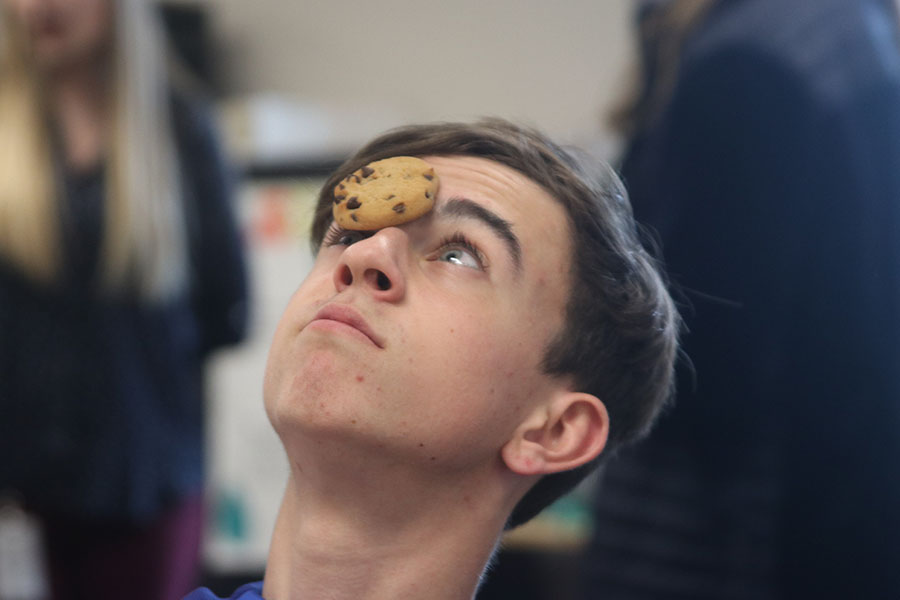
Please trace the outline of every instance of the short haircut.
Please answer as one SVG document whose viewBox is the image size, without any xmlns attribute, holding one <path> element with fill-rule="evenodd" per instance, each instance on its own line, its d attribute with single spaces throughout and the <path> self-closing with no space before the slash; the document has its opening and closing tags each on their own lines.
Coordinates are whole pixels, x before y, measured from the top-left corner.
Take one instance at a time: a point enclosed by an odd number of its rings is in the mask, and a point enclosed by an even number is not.
<svg viewBox="0 0 900 600">
<path fill-rule="evenodd" d="M 537 183 L 565 207 L 572 236 L 571 283 L 563 328 L 545 349 L 542 365 L 546 374 L 572 376 L 576 390 L 596 395 L 605 405 L 611 418 L 607 446 L 600 458 L 573 470 L 544 476 L 521 499 L 507 520 L 507 530 L 524 523 L 571 489 L 618 448 L 644 436 L 672 394 L 680 321 L 660 268 L 642 244 L 623 185 L 610 166 L 576 150 L 560 147 L 541 133 L 497 118 L 470 123 L 443 123 L 408 126 L 389 131 L 363 147 L 331 176 L 320 193 L 311 231 L 315 252 L 332 222 L 333 187 L 346 176 L 369 162 L 393 156 L 476 156 L 506 165 Z"/>
</svg>

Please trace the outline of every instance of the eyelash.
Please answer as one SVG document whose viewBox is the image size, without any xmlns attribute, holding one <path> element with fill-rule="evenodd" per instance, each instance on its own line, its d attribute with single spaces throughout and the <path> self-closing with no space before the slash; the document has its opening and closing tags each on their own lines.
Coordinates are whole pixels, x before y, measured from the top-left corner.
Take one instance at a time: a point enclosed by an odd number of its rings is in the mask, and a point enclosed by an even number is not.
<svg viewBox="0 0 900 600">
<path fill-rule="evenodd" d="M 482 270 L 487 271 L 487 263 L 483 254 L 477 246 L 473 243 L 461 232 L 457 232 L 452 235 L 442 239 L 435 254 L 439 254 L 448 249 L 460 248 L 469 252 L 475 257 L 480 265 Z"/>
<path fill-rule="evenodd" d="M 480 249 L 461 232 L 456 232 L 450 236 L 442 238 L 436 250 L 432 255 L 438 255 L 448 249 L 459 248 L 469 252 L 475 257 L 481 266 L 482 270 L 487 271 L 488 265 L 486 259 Z M 334 224 L 323 240 L 323 245 L 328 247 L 342 244 L 341 240 L 345 236 L 351 234 L 356 234 L 362 236 L 347 246 L 373 235 L 371 232 L 358 232 L 345 229 Z"/>
<path fill-rule="evenodd" d="M 351 243 L 356 242 L 371 236 L 372 232 L 361 232 L 348 230 L 334 224 L 328 231 L 321 245 L 328 247 L 341 244 L 341 240 L 345 235 L 354 234 L 360 235 L 360 238 Z M 349 246 L 350 244 L 345 244 Z"/>
</svg>

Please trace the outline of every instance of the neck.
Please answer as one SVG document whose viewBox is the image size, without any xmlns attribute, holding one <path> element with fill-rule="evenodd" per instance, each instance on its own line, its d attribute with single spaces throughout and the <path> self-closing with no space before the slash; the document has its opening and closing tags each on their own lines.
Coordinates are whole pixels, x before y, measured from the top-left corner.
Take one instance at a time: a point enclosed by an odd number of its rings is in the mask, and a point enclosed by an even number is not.
<svg viewBox="0 0 900 600">
<path fill-rule="evenodd" d="M 83 66 L 59 71 L 47 80 L 47 89 L 49 96 L 51 109 L 60 132 L 66 163 L 77 169 L 91 167 L 100 160 L 105 142 L 108 117 L 109 94 L 107 79 L 102 68 L 95 66 Z"/>
<path fill-rule="evenodd" d="M 447 480 L 412 483 L 409 474 L 379 472 L 378 477 L 366 475 L 372 471 L 363 469 L 342 480 L 318 475 L 335 471 L 294 464 L 275 527 L 265 577 L 264 596 L 269 600 L 298 600 L 327 597 L 336 600 L 426 599 L 463 600 L 472 599 L 484 568 L 497 543 L 510 500 L 507 490 L 488 482 L 503 478 L 478 478 L 467 485 Z"/>
</svg>

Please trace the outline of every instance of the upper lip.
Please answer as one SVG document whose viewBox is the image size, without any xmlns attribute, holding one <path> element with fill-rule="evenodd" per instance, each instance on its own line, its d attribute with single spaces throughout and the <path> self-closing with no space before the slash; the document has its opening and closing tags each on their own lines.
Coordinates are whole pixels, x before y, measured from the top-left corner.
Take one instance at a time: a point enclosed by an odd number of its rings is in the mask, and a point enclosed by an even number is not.
<svg viewBox="0 0 900 600">
<path fill-rule="evenodd" d="M 352 307 L 342 304 L 328 304 L 317 312 L 313 320 L 332 320 L 346 324 L 358 330 L 364 334 L 379 348 L 384 348 L 383 340 L 376 334 L 361 315 Z"/>
</svg>

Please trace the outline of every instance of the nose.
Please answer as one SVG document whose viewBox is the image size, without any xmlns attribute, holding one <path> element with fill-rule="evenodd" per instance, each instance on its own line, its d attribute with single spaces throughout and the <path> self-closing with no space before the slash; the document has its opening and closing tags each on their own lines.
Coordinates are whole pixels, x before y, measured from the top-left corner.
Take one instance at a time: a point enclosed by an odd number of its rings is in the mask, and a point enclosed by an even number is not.
<svg viewBox="0 0 900 600">
<path fill-rule="evenodd" d="M 357 242 L 346 248 L 341 255 L 341 259 L 336 268 L 333 277 L 335 288 L 340 292 L 352 286 L 360 286 L 378 300 L 390 302 L 397 302 L 405 296 L 406 280 L 406 265 L 409 240 L 405 231 L 395 227 L 390 227 L 378 231 L 372 236 Z"/>
</svg>

